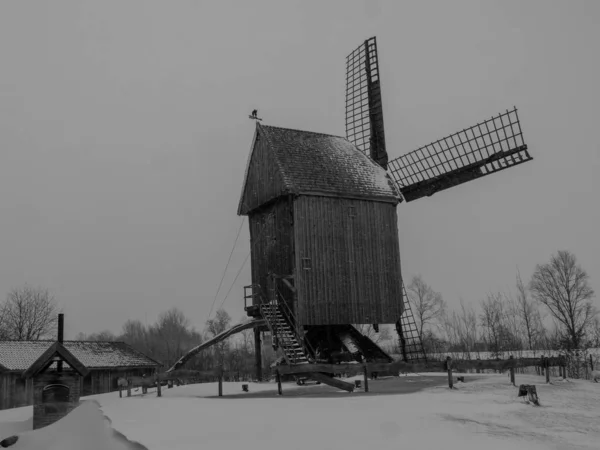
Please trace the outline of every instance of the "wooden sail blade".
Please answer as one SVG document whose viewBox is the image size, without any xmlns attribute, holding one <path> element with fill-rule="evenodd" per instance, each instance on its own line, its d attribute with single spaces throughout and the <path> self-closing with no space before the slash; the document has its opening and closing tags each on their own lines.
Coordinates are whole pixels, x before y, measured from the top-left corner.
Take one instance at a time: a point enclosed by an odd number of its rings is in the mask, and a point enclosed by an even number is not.
<svg viewBox="0 0 600 450">
<path fill-rule="evenodd" d="M 516 107 L 476 125 L 451 135 L 399 157 L 389 163 L 389 171 L 399 187 L 406 201 L 409 202 L 467 182 L 532 160 L 524 140 Z"/>
<path fill-rule="evenodd" d="M 382 100 L 376 38 L 372 37 L 364 42 L 347 57 L 346 90 L 346 136 L 348 140 L 356 145 L 359 149 L 385 169 L 387 166 L 388 158 L 385 145 Z"/>
</svg>

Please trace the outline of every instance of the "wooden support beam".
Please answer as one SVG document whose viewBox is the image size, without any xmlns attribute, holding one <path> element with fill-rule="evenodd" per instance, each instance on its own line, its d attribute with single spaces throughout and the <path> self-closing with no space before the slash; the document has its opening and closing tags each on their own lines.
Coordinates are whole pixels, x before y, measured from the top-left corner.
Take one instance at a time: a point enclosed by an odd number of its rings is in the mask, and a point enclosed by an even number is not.
<svg viewBox="0 0 600 450">
<path fill-rule="evenodd" d="M 160 380 L 158 375 L 159 375 L 157 371 L 155 371 L 155 379 L 157 390 L 157 397 L 161 397 L 162 395 L 162 391 L 161 380 Z"/>
<path fill-rule="evenodd" d="M 220 367 L 218 372 L 218 396 L 221 397 L 223 396 L 223 372 L 222 367 Z"/>
<path fill-rule="evenodd" d="M 364 390 L 365 392 L 369 392 L 368 377 L 368 370 L 366 364 L 363 368 L 364 376 Z"/>
<path fill-rule="evenodd" d="M 515 369 L 516 368 L 512 367 L 510 369 L 510 380 L 512 385 L 515 386 Z M 513 355 L 510 355 L 509 359 L 511 360 L 515 359 L 513 357 Z"/>
<path fill-rule="evenodd" d="M 452 359 L 449 355 L 446 360 L 447 373 L 448 379 L 449 388 L 452 389 L 453 387 L 452 368 Z"/>
<path fill-rule="evenodd" d="M 515 358 L 504 360 L 452 360 L 452 367 L 454 372 L 462 372 L 468 369 L 489 369 L 501 371 L 505 371 L 511 368 L 524 367 L 539 366 L 541 361 L 537 358 Z M 287 366 L 287 365 L 278 366 L 277 370 L 282 374 L 296 374 L 316 372 L 333 373 L 344 373 L 350 375 L 357 375 L 363 372 L 363 364 L 343 363 L 345 364 L 304 364 Z M 445 362 L 409 363 L 401 361 L 397 361 L 392 363 L 366 363 L 368 373 L 389 371 L 392 372 L 446 372 Z M 549 366 L 559 366 L 559 358 L 547 358 Z"/>
<path fill-rule="evenodd" d="M 278 395 L 282 396 L 282 391 L 281 376 L 279 372 L 280 371 L 276 371 L 276 378 L 278 389 Z"/>
<path fill-rule="evenodd" d="M 255 328 L 254 331 L 255 356 L 255 370 L 256 378 L 258 382 L 262 381 L 262 359 L 261 352 L 262 348 L 261 343 L 261 336 L 259 328 Z"/>
<path fill-rule="evenodd" d="M 324 384 L 325 384 L 350 392 L 354 392 L 354 385 L 350 383 L 331 377 L 323 373 L 315 372 L 310 372 L 309 377 Z"/>
</svg>

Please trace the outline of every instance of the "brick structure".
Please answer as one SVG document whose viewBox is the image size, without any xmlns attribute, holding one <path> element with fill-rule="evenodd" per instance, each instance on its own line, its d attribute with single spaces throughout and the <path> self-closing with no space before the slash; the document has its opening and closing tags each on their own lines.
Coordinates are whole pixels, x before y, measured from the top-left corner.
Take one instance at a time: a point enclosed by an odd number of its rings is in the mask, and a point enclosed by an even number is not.
<svg viewBox="0 0 600 450">
<path fill-rule="evenodd" d="M 62 373 L 50 372 L 39 374 L 33 381 L 33 395 L 34 399 L 33 412 L 33 429 L 41 428 L 49 425 L 57 421 L 69 413 L 79 405 L 80 393 L 80 375 L 73 371 L 63 371 Z M 61 391 L 65 391 L 65 399 Z"/>
<path fill-rule="evenodd" d="M 89 371 L 75 356 L 64 347 L 60 340 L 56 342 L 45 352 L 24 372 L 23 377 L 33 379 L 33 404 L 34 408 L 33 421 L 33 429 L 42 428 L 55 422 L 68 414 L 79 405 L 81 378 L 87 376 Z M 65 362 L 69 367 L 64 367 Z"/>
</svg>

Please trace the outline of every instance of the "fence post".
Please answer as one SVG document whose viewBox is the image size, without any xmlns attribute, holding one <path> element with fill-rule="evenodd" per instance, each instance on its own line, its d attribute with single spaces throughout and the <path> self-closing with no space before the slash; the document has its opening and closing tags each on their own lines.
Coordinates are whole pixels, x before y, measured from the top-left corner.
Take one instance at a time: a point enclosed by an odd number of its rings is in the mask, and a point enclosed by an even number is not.
<svg viewBox="0 0 600 450">
<path fill-rule="evenodd" d="M 364 391 L 367 392 L 369 391 L 368 382 L 368 371 L 366 363 L 365 364 L 363 367 L 364 377 Z"/>
<path fill-rule="evenodd" d="M 162 388 L 161 383 L 158 372 L 158 369 L 156 369 L 155 372 L 155 377 L 157 388 L 157 397 L 161 397 L 162 395 Z"/>
<path fill-rule="evenodd" d="M 278 395 L 282 395 L 282 391 L 281 376 L 278 370 L 276 372 L 276 379 L 278 387 Z"/>
<path fill-rule="evenodd" d="M 515 369 L 514 365 L 510 367 L 510 380 L 512 385 L 515 386 Z M 514 359 L 513 355 L 509 355 L 509 360 L 514 363 Z"/>
<path fill-rule="evenodd" d="M 447 370 L 448 376 L 448 380 L 449 388 L 452 389 L 453 389 L 452 369 L 452 364 L 451 366 L 452 360 L 452 359 L 449 355 L 446 360 Z"/>
<path fill-rule="evenodd" d="M 594 367 L 593 358 L 591 354 L 589 355 L 590 363 L 590 367 L 592 372 L 594 371 Z"/>
<path fill-rule="evenodd" d="M 476 371 L 476 373 L 480 373 L 480 368 L 477 368 Z M 480 361 L 479 355 L 476 359 L 478 360 L 476 361 Z"/>
<path fill-rule="evenodd" d="M 223 369 L 224 368 L 220 367 L 218 369 L 218 396 L 221 397 L 222 397 L 223 393 L 223 385 L 222 387 L 223 381 Z"/>
<path fill-rule="evenodd" d="M 131 397 L 131 388 L 132 382 L 129 378 L 127 381 L 127 397 Z"/>
<path fill-rule="evenodd" d="M 545 367 L 546 383 L 550 383 L 550 357 L 545 359 Z"/>
</svg>

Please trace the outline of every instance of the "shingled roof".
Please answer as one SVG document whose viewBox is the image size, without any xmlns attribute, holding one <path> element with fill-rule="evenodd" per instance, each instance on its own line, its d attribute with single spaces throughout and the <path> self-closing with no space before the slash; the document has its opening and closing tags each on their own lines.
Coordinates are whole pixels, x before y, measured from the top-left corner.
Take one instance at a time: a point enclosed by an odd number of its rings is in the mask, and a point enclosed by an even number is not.
<svg viewBox="0 0 600 450">
<path fill-rule="evenodd" d="M 305 131 L 268 126 L 257 124 L 256 134 L 246 170 L 242 193 L 237 214 L 245 214 L 259 205 L 253 203 L 265 203 L 281 195 L 293 194 L 300 195 L 331 195 L 347 198 L 363 198 L 398 203 L 402 198 L 397 187 L 384 169 L 369 158 L 353 144 L 343 137 Z M 260 185 L 265 183 L 265 176 L 273 186 L 267 196 L 252 192 L 262 189 Z M 256 199 L 251 201 L 253 193 Z"/>
<path fill-rule="evenodd" d="M 63 346 L 88 369 L 144 368 L 157 367 L 160 363 L 142 354 L 123 342 L 64 341 Z M 0 369 L 11 371 L 25 371 L 57 341 L 42 340 L 40 341 L 0 341 Z"/>
</svg>

